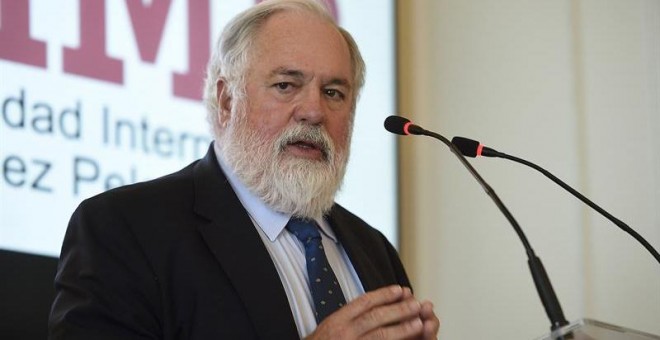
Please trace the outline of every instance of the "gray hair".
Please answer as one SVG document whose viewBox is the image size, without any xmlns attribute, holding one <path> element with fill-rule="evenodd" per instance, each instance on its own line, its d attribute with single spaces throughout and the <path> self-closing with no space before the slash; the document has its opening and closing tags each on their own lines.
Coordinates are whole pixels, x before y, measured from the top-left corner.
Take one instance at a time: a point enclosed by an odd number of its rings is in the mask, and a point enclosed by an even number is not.
<svg viewBox="0 0 660 340">
<path fill-rule="evenodd" d="M 358 48 L 350 33 L 338 26 L 326 7 L 317 0 L 271 0 L 265 1 L 246 10 L 235 17 L 229 22 L 223 31 L 215 47 L 207 68 L 204 93 L 204 100 L 207 110 L 207 118 L 216 137 L 220 135 L 220 127 L 218 113 L 217 83 L 220 79 L 224 80 L 230 95 L 235 102 L 242 101 L 245 96 L 245 77 L 247 68 L 250 61 L 249 53 L 260 27 L 272 15 L 279 12 L 291 10 L 306 11 L 316 15 L 323 20 L 333 24 L 343 37 L 348 46 L 352 65 L 354 86 L 352 111 L 354 112 L 357 99 L 364 82 L 366 67 Z"/>
</svg>

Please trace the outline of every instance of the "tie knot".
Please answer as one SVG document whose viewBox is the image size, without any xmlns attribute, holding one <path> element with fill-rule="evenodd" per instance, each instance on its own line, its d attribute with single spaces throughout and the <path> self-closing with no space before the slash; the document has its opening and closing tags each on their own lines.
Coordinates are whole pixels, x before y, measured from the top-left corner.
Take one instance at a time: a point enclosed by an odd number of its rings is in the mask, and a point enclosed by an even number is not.
<svg viewBox="0 0 660 340">
<path fill-rule="evenodd" d="M 291 232 L 304 244 L 305 244 L 313 240 L 318 242 L 321 238 L 321 236 L 316 223 L 314 220 L 305 220 L 297 218 L 291 218 L 291 219 L 285 228 Z"/>
</svg>

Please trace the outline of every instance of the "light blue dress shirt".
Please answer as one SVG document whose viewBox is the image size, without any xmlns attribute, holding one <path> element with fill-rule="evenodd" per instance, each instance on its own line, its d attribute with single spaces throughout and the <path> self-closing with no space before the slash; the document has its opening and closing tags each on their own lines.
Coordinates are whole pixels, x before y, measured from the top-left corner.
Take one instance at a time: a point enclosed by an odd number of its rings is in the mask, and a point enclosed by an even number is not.
<svg viewBox="0 0 660 340">
<path fill-rule="evenodd" d="M 230 167 L 223 161 L 216 142 L 214 148 L 220 166 L 241 203 L 247 211 L 274 263 L 287 296 L 288 301 L 301 339 L 313 332 L 317 325 L 315 317 L 314 305 L 308 285 L 307 273 L 304 247 L 295 236 L 284 228 L 292 215 L 275 212 L 245 187 Z M 327 221 L 323 219 L 316 221 L 321 229 L 322 241 L 328 261 L 336 275 L 347 303 L 365 292 L 354 268 L 344 249 L 338 241 Z"/>
</svg>

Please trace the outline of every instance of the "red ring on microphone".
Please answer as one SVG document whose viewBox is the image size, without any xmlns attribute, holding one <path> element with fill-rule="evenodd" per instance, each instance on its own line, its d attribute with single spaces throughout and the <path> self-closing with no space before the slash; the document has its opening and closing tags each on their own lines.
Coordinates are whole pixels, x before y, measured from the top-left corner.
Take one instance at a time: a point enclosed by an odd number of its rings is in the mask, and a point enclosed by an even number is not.
<svg viewBox="0 0 660 340">
<path fill-rule="evenodd" d="M 408 129 L 411 124 L 412 126 L 412 122 L 408 122 L 404 125 L 403 130 L 403 131 L 406 135 L 410 135 L 410 133 Z"/>
<path fill-rule="evenodd" d="M 477 156 L 481 156 L 482 155 L 482 151 L 484 147 L 484 145 L 480 143 L 477 148 L 476 154 Z"/>
</svg>

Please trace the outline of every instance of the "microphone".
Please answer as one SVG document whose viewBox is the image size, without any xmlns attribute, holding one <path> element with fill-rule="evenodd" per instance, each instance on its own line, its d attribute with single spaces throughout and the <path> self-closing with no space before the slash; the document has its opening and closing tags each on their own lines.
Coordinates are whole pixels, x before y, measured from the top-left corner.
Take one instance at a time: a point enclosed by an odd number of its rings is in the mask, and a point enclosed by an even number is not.
<svg viewBox="0 0 660 340">
<path fill-rule="evenodd" d="M 598 212 L 636 240 L 660 263 L 660 254 L 652 247 L 650 243 L 628 225 L 612 215 L 576 190 L 543 168 L 533 163 L 517 157 L 506 154 L 484 146 L 480 142 L 467 138 L 457 136 L 452 139 L 452 143 L 457 147 L 464 156 L 471 157 L 481 156 L 490 157 L 497 157 L 507 159 L 530 167 L 538 171 L 569 192 L 574 196 L 590 207 Z"/>
<path fill-rule="evenodd" d="M 478 173 L 467 160 L 459 148 L 443 136 L 414 124 L 407 119 L 399 116 L 388 116 L 384 123 L 385 128 L 390 132 L 401 135 L 425 135 L 439 140 L 449 147 L 459 160 L 467 169 L 487 193 L 512 226 L 522 242 L 528 257 L 528 264 L 538 293 L 551 324 L 551 330 L 555 330 L 569 323 L 564 316 L 563 311 L 548 276 L 540 259 L 534 252 L 524 233 L 515 219 L 494 191 Z"/>
<path fill-rule="evenodd" d="M 492 157 L 497 157 L 497 151 L 487 147 L 477 141 L 470 139 L 462 137 L 456 137 L 452 138 L 452 143 L 457 146 L 457 147 L 464 156 L 473 158 L 477 156 Z"/>
<path fill-rule="evenodd" d="M 384 126 L 386 130 L 392 133 L 400 135 L 408 135 L 412 134 L 417 135 L 423 135 L 424 129 L 414 124 L 409 120 L 403 117 L 399 116 L 388 116 L 384 122 Z"/>
</svg>

